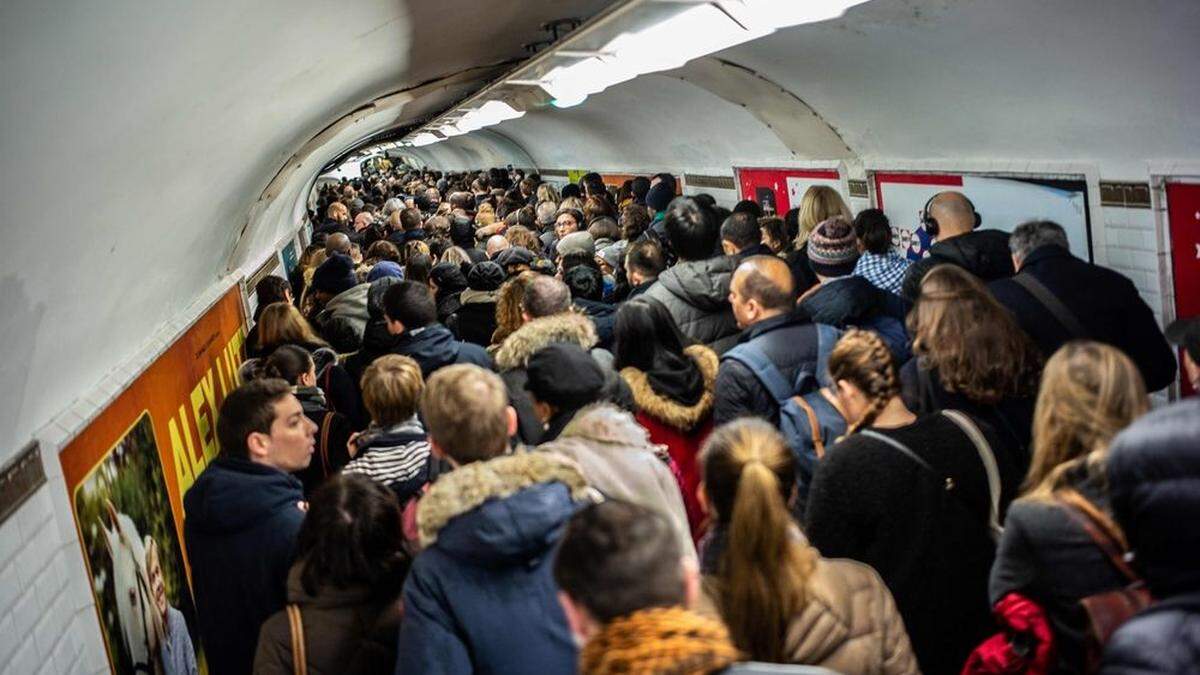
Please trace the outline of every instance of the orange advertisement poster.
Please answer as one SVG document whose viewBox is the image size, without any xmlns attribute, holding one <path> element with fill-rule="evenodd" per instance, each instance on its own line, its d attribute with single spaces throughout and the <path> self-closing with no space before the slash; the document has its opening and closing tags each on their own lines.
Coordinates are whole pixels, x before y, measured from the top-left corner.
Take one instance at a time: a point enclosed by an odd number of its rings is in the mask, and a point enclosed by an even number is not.
<svg viewBox="0 0 1200 675">
<path fill-rule="evenodd" d="M 184 549 L 182 496 L 217 452 L 216 423 L 219 405 L 238 382 L 237 371 L 243 356 L 245 321 L 239 290 L 236 284 L 61 451 L 60 458 L 113 672 L 195 673 L 207 671 L 200 645 Z"/>
</svg>

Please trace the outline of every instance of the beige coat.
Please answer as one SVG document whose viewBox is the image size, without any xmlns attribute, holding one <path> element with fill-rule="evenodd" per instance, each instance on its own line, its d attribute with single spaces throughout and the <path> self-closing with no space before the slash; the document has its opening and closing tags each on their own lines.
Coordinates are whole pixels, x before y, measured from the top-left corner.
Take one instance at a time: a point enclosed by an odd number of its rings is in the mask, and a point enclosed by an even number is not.
<svg viewBox="0 0 1200 675">
<path fill-rule="evenodd" d="M 791 663 L 824 667 L 840 673 L 859 675 L 908 675 L 920 672 L 901 618 L 890 593 L 877 573 L 867 565 L 848 560 L 820 559 L 809 581 L 810 600 L 806 607 L 793 618 L 788 628 L 787 643 Z M 702 596 L 696 611 L 718 617 L 716 599 L 716 578 L 706 576 Z"/>
<path fill-rule="evenodd" d="M 678 484 L 667 463 L 666 449 L 651 444 L 646 431 L 630 414 L 611 405 L 601 404 L 580 410 L 556 440 L 539 446 L 538 450 L 566 456 L 578 464 L 588 484 L 606 497 L 630 502 L 655 510 L 667 518 L 677 535 L 684 556 L 696 560 L 696 554 Z"/>
</svg>

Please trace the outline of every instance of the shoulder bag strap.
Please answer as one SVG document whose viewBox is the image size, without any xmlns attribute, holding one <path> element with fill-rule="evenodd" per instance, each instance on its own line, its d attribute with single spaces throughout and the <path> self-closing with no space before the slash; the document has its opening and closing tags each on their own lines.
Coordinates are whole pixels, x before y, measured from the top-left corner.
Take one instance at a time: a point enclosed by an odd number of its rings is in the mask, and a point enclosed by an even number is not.
<svg viewBox="0 0 1200 675">
<path fill-rule="evenodd" d="M 289 621 L 291 640 L 293 668 L 294 675 L 307 675 L 307 660 L 303 624 L 300 610 L 297 604 L 288 604 L 286 608 Z"/>
<path fill-rule="evenodd" d="M 816 454 L 818 459 L 823 458 L 824 452 L 824 444 L 821 433 L 821 429 L 815 411 L 807 401 L 801 396 L 794 396 L 793 400 L 805 413 L 812 430 L 811 436 Z"/>
<path fill-rule="evenodd" d="M 976 424 L 966 415 L 959 411 L 953 410 L 945 410 L 941 412 L 964 432 L 975 447 L 986 472 L 990 500 L 989 521 L 989 527 L 997 540 L 1003 529 L 999 521 L 999 503 L 1001 494 L 1001 483 L 998 467 L 992 449 Z"/>
<path fill-rule="evenodd" d="M 321 375 L 322 383 L 321 389 L 325 393 L 327 402 L 329 406 L 330 410 L 335 410 L 330 393 L 332 378 L 332 371 L 335 364 L 331 364 L 327 365 Z"/>
<path fill-rule="evenodd" d="M 1074 338 L 1084 338 L 1087 334 L 1086 330 L 1073 312 L 1043 284 L 1029 273 L 1021 273 L 1014 276 L 1012 280 L 1022 287 L 1044 306 Z"/>
<path fill-rule="evenodd" d="M 894 439 L 870 429 L 859 431 L 860 434 L 877 440 L 899 451 L 917 464 L 927 472 L 943 481 L 943 486 L 946 491 L 951 491 L 956 487 L 952 477 L 945 476 L 936 470 L 926 461 L 905 445 Z"/>
<path fill-rule="evenodd" d="M 723 358 L 736 360 L 751 370 L 760 382 L 780 407 L 793 395 L 792 387 L 762 350 L 752 343 L 744 343 L 726 352 Z"/>
<path fill-rule="evenodd" d="M 1082 527 L 1100 550 L 1105 554 L 1116 569 L 1130 581 L 1135 583 L 1141 581 L 1141 577 L 1134 571 L 1124 557 L 1129 547 L 1112 530 L 1113 526 L 1097 507 L 1077 492 L 1073 490 L 1064 490 L 1055 493 L 1055 498 L 1073 520 Z"/>
<path fill-rule="evenodd" d="M 323 475 L 327 478 L 330 474 L 329 450 L 328 448 L 330 432 L 332 425 L 331 423 L 336 413 L 332 411 L 327 411 L 323 418 L 321 426 L 321 433 L 319 445 L 319 451 L 321 456 Z"/>
</svg>

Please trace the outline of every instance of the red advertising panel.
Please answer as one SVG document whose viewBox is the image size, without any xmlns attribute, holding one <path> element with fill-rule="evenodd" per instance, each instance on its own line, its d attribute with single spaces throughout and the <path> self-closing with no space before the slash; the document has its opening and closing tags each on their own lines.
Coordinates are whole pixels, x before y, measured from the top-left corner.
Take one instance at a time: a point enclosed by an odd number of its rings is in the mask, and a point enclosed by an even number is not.
<svg viewBox="0 0 1200 675">
<path fill-rule="evenodd" d="M 813 185 L 826 185 L 835 189 L 846 199 L 839 174 L 836 170 L 787 169 L 783 168 L 735 168 L 740 200 L 754 200 L 762 207 L 765 213 L 782 215 L 792 208 L 798 207 L 805 191 Z"/>
<path fill-rule="evenodd" d="M 1166 187 L 1171 242 L 1176 318 L 1187 318 L 1200 315 L 1200 184 L 1169 183 Z M 1187 378 L 1182 377 L 1182 389 L 1185 396 L 1194 393 Z"/>
</svg>

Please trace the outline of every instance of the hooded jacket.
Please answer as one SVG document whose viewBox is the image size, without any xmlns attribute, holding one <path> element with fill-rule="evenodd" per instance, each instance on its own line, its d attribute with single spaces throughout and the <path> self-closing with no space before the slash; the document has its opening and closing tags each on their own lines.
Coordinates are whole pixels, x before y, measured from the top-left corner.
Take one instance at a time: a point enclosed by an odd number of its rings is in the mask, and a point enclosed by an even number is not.
<svg viewBox="0 0 1200 675">
<path fill-rule="evenodd" d="M 490 370 L 494 369 L 491 358 L 483 348 L 475 344 L 456 340 L 449 329 L 439 324 L 432 324 L 422 328 L 407 330 L 399 336 L 392 349 L 392 353 L 411 357 L 420 365 L 423 377 L 428 378 L 433 372 L 447 365 L 467 363 L 476 365 Z"/>
<path fill-rule="evenodd" d="M 612 357 L 610 353 L 596 347 L 598 340 L 594 323 L 576 310 L 562 313 L 535 319 L 525 324 L 505 339 L 495 354 L 496 366 L 508 391 L 510 403 L 518 413 L 518 436 L 524 444 L 535 445 L 541 441 L 544 427 L 533 409 L 533 404 L 525 387 L 528 381 L 526 369 L 530 358 L 544 347 L 556 343 L 575 344 L 588 351 L 605 372 L 606 380 L 612 383 L 605 386 L 605 397 L 613 399 L 622 407 L 632 408 L 632 395 L 612 370 Z"/>
<path fill-rule="evenodd" d="M 321 333 L 339 353 L 355 351 L 361 346 L 363 335 L 370 316 L 368 309 L 368 296 L 371 285 L 363 282 L 335 296 L 327 302 L 325 306 L 317 316 L 315 322 Z"/>
<path fill-rule="evenodd" d="M 704 343 L 720 354 L 735 343 L 739 332 L 728 299 L 730 281 L 737 262 L 736 257 L 724 256 L 705 260 L 681 262 L 663 272 L 655 283 L 644 295 L 659 301 L 665 305 L 683 333 L 693 340 Z"/>
<path fill-rule="evenodd" d="M 685 557 L 695 559 L 695 551 L 679 486 L 669 466 L 670 456 L 650 442 L 647 432 L 627 413 L 609 405 L 599 405 L 580 410 L 555 441 L 540 445 L 537 450 L 566 456 L 577 463 L 588 483 L 608 499 L 620 499 L 657 511 L 671 523 Z"/>
<path fill-rule="evenodd" d="M 912 303 L 920 293 L 920 284 L 925 274 L 934 267 L 940 264 L 950 263 L 966 269 L 985 283 L 999 279 L 1010 277 L 1014 274 L 1010 251 L 1008 246 L 1009 234 L 1000 230 L 980 229 L 937 242 L 930 248 L 928 256 L 913 263 L 906 271 L 902 285 L 901 296 Z"/>
<path fill-rule="evenodd" d="M 1146 414 L 1117 436 L 1112 442 L 1106 466 L 1114 517 L 1127 535 L 1135 555 L 1134 566 L 1143 576 L 1156 603 L 1121 626 L 1111 638 L 1105 650 L 1102 674 L 1195 673 L 1200 659 L 1200 537 L 1200 453 L 1196 453 L 1200 429 L 1200 399 L 1190 398 Z"/>
<path fill-rule="evenodd" d="M 300 481 L 287 473 L 252 461 L 222 455 L 209 464 L 184 496 L 185 522 L 185 542 L 191 567 L 200 634 L 206 647 L 210 672 L 232 675 L 249 674 L 253 665 L 256 639 L 262 622 L 285 606 L 285 583 L 304 513 L 299 506 L 304 498 Z"/>
<path fill-rule="evenodd" d="M 800 308 L 809 315 L 814 323 L 826 324 L 844 330 L 850 327 L 870 328 L 880 334 L 900 364 L 907 362 L 911 355 L 908 345 L 908 337 L 904 322 L 908 307 L 900 297 L 876 287 L 864 278 L 855 276 L 844 276 L 827 280 L 801 297 Z"/>
<path fill-rule="evenodd" d="M 303 563 L 297 562 L 289 572 L 287 586 L 287 602 L 298 605 L 304 630 L 307 672 L 316 675 L 339 673 L 350 675 L 368 675 L 391 672 L 396 662 L 396 638 L 403 612 L 398 587 L 390 593 L 381 594 L 366 585 L 340 589 L 327 584 L 319 589 L 316 595 L 308 594 L 301 582 Z M 264 623 L 260 632 L 254 666 L 255 675 L 291 675 L 295 672 L 289 619 L 285 611 L 275 614 Z"/>
<path fill-rule="evenodd" d="M 567 521 L 576 509 L 579 501 L 592 495 L 578 467 L 568 459 L 547 453 L 520 453 L 466 465 L 438 478 L 420 502 L 417 518 L 423 551 L 414 562 L 403 591 L 405 616 L 400 633 L 396 673 L 491 673 L 575 673 L 577 651 L 560 604 L 552 574 L 553 551 Z"/>
<path fill-rule="evenodd" d="M 636 408 L 636 419 L 648 432 L 651 443 L 665 445 L 674 464 L 694 541 L 703 535 L 704 511 L 699 503 L 696 490 L 700 482 L 700 472 L 697 454 L 713 428 L 712 414 L 715 397 L 714 393 L 718 367 L 718 358 L 714 351 L 702 345 L 695 345 L 685 349 L 685 355 L 693 360 L 700 372 L 703 382 L 703 393 L 693 405 L 687 405 L 654 390 L 648 374 L 633 367 L 622 368 L 620 374 L 630 387 Z"/>
<path fill-rule="evenodd" d="M 989 284 L 989 289 L 999 302 L 1009 309 L 1020 326 L 1037 344 L 1047 358 L 1067 341 L 1084 337 L 1113 345 L 1128 355 L 1142 373 L 1148 391 L 1156 391 L 1169 385 L 1176 376 L 1175 355 L 1165 338 L 1156 318 L 1131 281 L 1116 271 L 1092 264 L 1075 257 L 1059 246 L 1048 245 L 1037 248 L 1026 256 L 1020 274 L 1032 276 L 1063 303 L 1087 332 L 1086 336 L 1073 336 L 1045 306 L 1014 280 L 1004 279 Z"/>
</svg>

